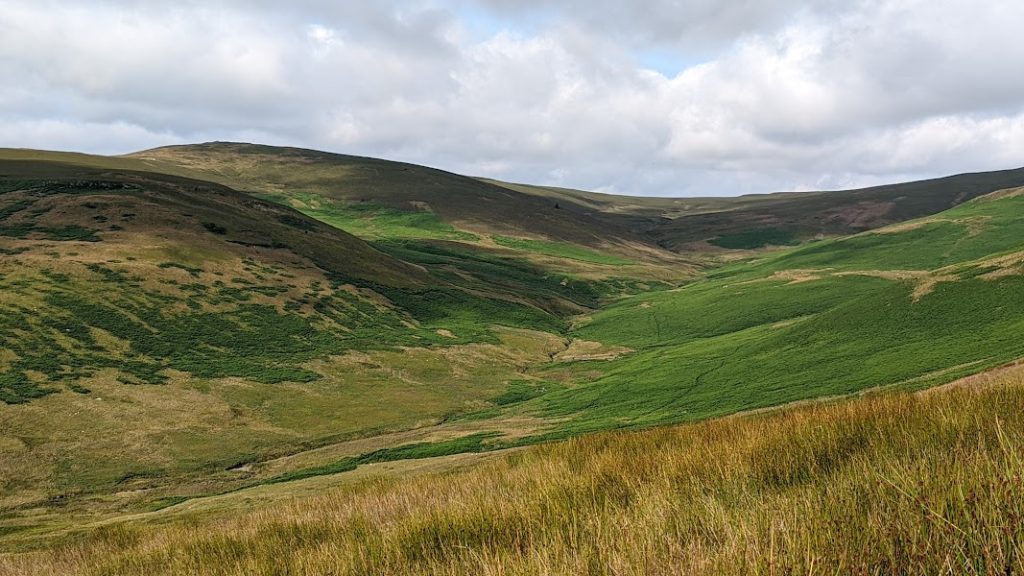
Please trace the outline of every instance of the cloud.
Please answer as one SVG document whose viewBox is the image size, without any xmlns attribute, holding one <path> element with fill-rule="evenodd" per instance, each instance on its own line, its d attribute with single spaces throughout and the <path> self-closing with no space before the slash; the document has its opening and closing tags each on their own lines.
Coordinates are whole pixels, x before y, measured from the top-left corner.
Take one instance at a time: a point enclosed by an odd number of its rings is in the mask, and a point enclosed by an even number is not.
<svg viewBox="0 0 1024 576">
<path fill-rule="evenodd" d="M 463 172 L 516 180 L 638 194 L 723 194 L 852 186 L 1024 164 L 1024 78 L 1014 72 L 1024 58 L 1024 45 L 1014 40 L 1024 5 L 1009 0 L 976 4 L 960 0 L 910 0 L 715 2 L 709 0 L 583 1 L 425 0 L 421 2 L 275 1 L 6 0 L 0 20 L 0 145 L 121 152 L 163 144 L 214 139 L 250 140 L 396 158 Z M 671 64 L 650 70 L 650 53 Z"/>
<path fill-rule="evenodd" d="M 633 46 L 656 44 L 699 50 L 727 47 L 738 38 L 770 31 L 800 14 L 833 13 L 849 4 L 838 0 L 776 0 L 768 1 L 740 0 L 725 2 L 718 0 L 644 0 L 629 2 L 609 0 L 479 0 L 479 4 L 504 15 L 545 22 L 569 20 Z"/>
</svg>

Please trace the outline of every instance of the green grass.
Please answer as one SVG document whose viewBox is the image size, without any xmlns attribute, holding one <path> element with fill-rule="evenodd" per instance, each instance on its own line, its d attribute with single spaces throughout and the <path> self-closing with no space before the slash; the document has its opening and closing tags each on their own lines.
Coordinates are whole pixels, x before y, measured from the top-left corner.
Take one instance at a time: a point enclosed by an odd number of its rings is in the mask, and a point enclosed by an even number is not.
<svg viewBox="0 0 1024 576">
<path fill-rule="evenodd" d="M 526 252 L 596 264 L 611 265 L 625 265 L 634 264 L 634 261 L 569 243 L 519 238 L 504 236 L 492 236 L 492 240 L 498 245 Z"/>
<path fill-rule="evenodd" d="M 474 241 L 479 239 L 475 235 L 457 230 L 432 212 L 424 210 L 400 210 L 371 202 L 347 203 L 311 193 L 292 192 L 287 195 L 263 195 L 266 199 L 295 207 L 300 211 L 310 217 L 365 239 L 375 240 L 388 239 L 428 239 Z"/>
<path fill-rule="evenodd" d="M 769 310 L 764 306 L 785 298 L 784 285 L 765 286 L 762 293 L 707 294 L 718 288 L 713 285 L 671 293 L 671 297 L 653 299 L 652 308 L 639 310 L 633 301 L 597 315 L 594 322 L 577 333 L 580 337 L 636 347 L 638 352 L 601 367 L 605 375 L 592 383 L 541 397 L 545 414 L 575 417 L 565 430 L 576 432 L 607 427 L 647 425 L 683 420 L 696 420 L 804 399 L 841 394 L 917 379 L 914 388 L 942 382 L 1024 356 L 1024 346 L 1016 336 L 1024 325 L 1024 279 L 1017 277 L 994 281 L 976 279 L 943 284 L 915 303 L 907 286 L 878 279 L 854 278 L 802 283 L 790 296 L 798 299 L 802 290 L 811 297 Z M 717 324 L 713 308 L 705 318 L 691 305 L 702 298 L 718 299 L 720 307 L 731 307 L 736 322 Z"/>
<path fill-rule="evenodd" d="M 596 313 L 572 336 L 630 348 L 635 352 L 608 362 L 580 362 L 551 368 L 551 377 L 567 377 L 578 384 L 570 389 L 548 393 L 530 403 L 541 415 L 571 418 L 552 437 L 612 427 L 629 427 L 706 418 L 822 396 L 843 395 L 879 386 L 900 385 L 919 388 L 1006 363 L 1024 355 L 1018 335 L 1024 327 L 1024 277 L 1012 274 L 994 279 L 982 276 L 1000 267 L 977 264 L 987 258 L 1024 249 L 1024 196 L 969 203 L 942 214 L 938 221 L 911 225 L 886 233 L 868 233 L 799 248 L 752 263 L 737 264 L 681 289 L 629 297 Z M 940 281 L 921 291 L 926 276 L 875 277 L 880 271 L 905 269 L 930 270 L 948 267 Z M 796 276 L 772 276 L 796 269 Z"/>
<path fill-rule="evenodd" d="M 772 269 L 801 268 L 831 268 L 841 270 L 930 270 L 1024 248 L 1021 241 L 1024 236 L 1024 197 L 1015 196 L 994 200 L 969 202 L 932 218 L 922 219 L 912 226 L 903 225 L 890 232 L 884 231 L 870 232 L 844 238 L 823 241 L 794 251 L 781 258 L 769 260 Z"/>
</svg>

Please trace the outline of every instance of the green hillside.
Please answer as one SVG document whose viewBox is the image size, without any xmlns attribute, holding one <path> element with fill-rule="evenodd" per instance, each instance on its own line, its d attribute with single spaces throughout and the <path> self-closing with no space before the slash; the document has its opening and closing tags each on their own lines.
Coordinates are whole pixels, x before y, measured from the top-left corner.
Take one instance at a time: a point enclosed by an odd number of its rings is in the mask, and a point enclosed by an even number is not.
<svg viewBox="0 0 1024 576">
<path fill-rule="evenodd" d="M 514 237 L 588 247 L 630 259 L 675 261 L 665 249 L 701 258 L 710 252 L 793 245 L 820 236 L 846 235 L 937 213 L 979 196 L 1024 184 L 1024 169 L 960 175 L 937 179 L 836 192 L 759 194 L 730 198 L 640 198 L 471 178 L 417 165 L 299 149 L 217 142 L 205 144 L 167 147 L 135 153 L 122 159 L 166 170 L 195 175 L 286 204 L 365 238 L 394 237 L 440 239 L 489 244 L 492 236 Z"/>
<path fill-rule="evenodd" d="M 597 378 L 569 390 L 552 393 L 536 400 L 538 411 L 573 418 L 561 427 L 566 431 L 699 419 L 803 399 L 845 394 L 882 386 L 922 388 L 1013 361 L 1024 355 L 1024 346 L 1018 336 L 1024 324 L 1024 197 L 1014 192 L 979 198 L 940 215 L 835 240 L 826 240 L 753 262 L 715 270 L 702 280 L 676 290 L 629 297 L 590 316 L 573 336 L 636 351 L 603 365 Z M 584 372 L 585 366 L 571 366 L 570 373 Z"/>
</svg>

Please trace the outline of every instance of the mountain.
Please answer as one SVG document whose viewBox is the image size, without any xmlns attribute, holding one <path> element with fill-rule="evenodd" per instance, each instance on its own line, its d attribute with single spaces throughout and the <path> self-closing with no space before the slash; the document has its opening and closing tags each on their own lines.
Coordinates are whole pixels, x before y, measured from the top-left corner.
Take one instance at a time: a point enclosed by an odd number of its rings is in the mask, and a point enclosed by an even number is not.
<svg viewBox="0 0 1024 576">
<path fill-rule="evenodd" d="M 127 157 L 191 171 L 241 190 L 277 198 L 300 205 L 312 193 L 321 204 L 333 203 L 336 208 L 358 210 L 358 216 L 381 215 L 387 217 L 395 212 L 416 213 L 425 219 L 434 217 L 462 232 L 477 235 L 526 235 L 618 252 L 651 251 L 642 240 L 616 224 L 593 219 L 579 211 L 531 194 L 525 194 L 473 178 L 412 164 L 293 148 L 272 147 L 249 144 L 216 142 L 205 144 L 167 147 L 135 153 Z"/>
</svg>

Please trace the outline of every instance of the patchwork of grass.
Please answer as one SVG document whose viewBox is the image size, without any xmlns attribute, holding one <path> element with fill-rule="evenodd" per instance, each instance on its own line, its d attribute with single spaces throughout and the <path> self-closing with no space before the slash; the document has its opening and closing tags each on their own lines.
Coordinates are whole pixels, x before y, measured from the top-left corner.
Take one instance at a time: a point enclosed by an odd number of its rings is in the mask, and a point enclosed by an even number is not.
<svg viewBox="0 0 1024 576">
<path fill-rule="evenodd" d="M 498 245 L 527 252 L 597 264 L 612 265 L 627 265 L 636 263 L 631 260 L 565 242 L 558 242 L 502 236 L 491 236 L 492 240 Z"/>
<path fill-rule="evenodd" d="M 4 384 L 4 402 L 23 401 L 42 394 L 41 385 L 37 385 L 37 394 L 25 386 L 23 374 L 30 370 L 43 374 L 51 381 L 70 381 L 90 375 L 103 368 L 118 368 L 126 383 L 158 384 L 166 381 L 164 369 L 174 369 L 209 378 L 236 376 L 260 382 L 307 381 L 316 378 L 315 374 L 297 366 L 304 361 L 339 349 L 336 336 L 315 329 L 310 321 L 298 316 L 278 313 L 273 306 L 243 305 L 230 312 L 177 314 L 164 312 L 167 297 L 151 293 L 145 298 L 110 297 L 118 291 L 109 285 L 105 301 L 61 289 L 50 289 L 46 295 L 47 316 L 34 318 L 21 311 L 7 312 L 0 321 L 0 340 L 19 357 L 5 377 L 21 382 L 20 386 Z M 119 357 L 98 343 L 93 334 L 96 328 L 126 342 L 131 349 L 126 357 Z"/>
<path fill-rule="evenodd" d="M 37 234 L 47 240 L 100 242 L 101 238 L 96 234 L 96 230 L 77 225 L 67 225 L 56 227 L 39 225 L 35 220 L 47 212 L 48 208 L 32 209 L 40 198 L 61 195 L 75 195 L 100 191 L 112 193 L 122 193 L 136 189 L 131 186 L 116 182 L 96 181 L 60 181 L 34 180 L 32 181 L 7 181 L 3 183 L 3 196 L 0 200 L 0 237 L 24 238 L 31 234 Z M 7 196 L 12 192 L 17 192 L 16 197 Z"/>
<path fill-rule="evenodd" d="M 638 433 L 600 434 L 523 451 L 464 470 L 424 476 L 375 480 L 334 489 L 317 496 L 238 512 L 233 518 L 189 514 L 109 525 L 28 554 L 0 557 L 0 568 L 16 574 L 30 567 L 39 573 L 146 575 L 186 573 L 198 566 L 212 576 L 243 573 L 334 574 L 681 574 L 1016 574 L 1024 567 L 1024 383 L 1019 371 L 973 387 L 959 387 L 923 396 L 893 394 Z"/>
<path fill-rule="evenodd" d="M 40 297 L 49 313 L 41 317 L 22 307 L 7 308 L 0 318 L 0 342 L 18 358 L 0 377 L 0 399 L 8 403 L 24 402 L 59 389 L 27 378 L 26 372 L 39 372 L 50 382 L 72 382 L 104 368 L 118 368 L 125 383 L 159 384 L 166 381 L 166 369 L 180 370 L 201 378 L 239 377 L 262 383 L 308 382 L 319 376 L 301 366 L 309 360 L 347 351 L 498 341 L 489 328 L 494 324 L 558 330 L 563 322 L 538 308 L 494 298 L 479 297 L 452 287 L 408 289 L 377 285 L 373 287 L 391 300 L 395 309 L 381 307 L 340 288 L 343 282 L 337 279 L 333 290 L 306 297 L 314 316 L 278 310 L 276 306 L 249 302 L 257 294 L 276 298 L 288 289 L 277 285 L 246 285 L 242 290 L 221 284 L 212 292 L 203 283 L 180 284 L 172 280 L 165 281 L 183 293 L 181 298 L 143 288 L 120 271 L 96 263 L 85 267 L 94 277 L 86 281 L 50 270 L 33 279 L 19 277 L 0 278 L 0 289 L 32 299 Z M 95 340 L 96 329 L 127 344 L 127 355 L 116 354 Z M 184 265 L 164 262 L 158 268 L 179 268 L 198 278 L 202 270 Z M 188 294 L 189 312 L 169 311 Z M 201 303 L 233 306 L 223 311 L 203 311 Z M 452 332 L 451 337 L 438 334 L 440 327 Z M 422 323 L 418 328 L 409 324 L 410 319 Z M 345 279 L 366 286 L 366 281 Z"/>
<path fill-rule="evenodd" d="M 628 427 L 707 418 L 809 398 L 850 393 L 879 386 L 925 387 L 1024 357 L 1024 347 L 1017 336 L 1024 327 L 1024 280 L 1021 276 L 983 277 L 998 267 L 976 264 L 980 260 L 1024 248 L 1024 197 L 1011 197 L 993 201 L 972 202 L 943 214 L 940 223 L 913 223 L 887 233 L 872 233 L 812 245 L 755 262 L 732 265 L 682 289 L 632 296 L 600 311 L 572 334 L 578 338 L 631 348 L 636 351 L 612 361 L 574 363 L 552 367 L 549 377 L 576 382 L 575 387 L 542 395 L 528 404 L 543 415 L 571 418 L 545 437 L 558 437 L 614 427 Z M 918 277 L 884 276 L 879 270 L 906 268 L 924 270 L 947 265 L 955 274 L 921 292 Z M 830 264 L 818 274 L 799 270 Z"/>
</svg>

